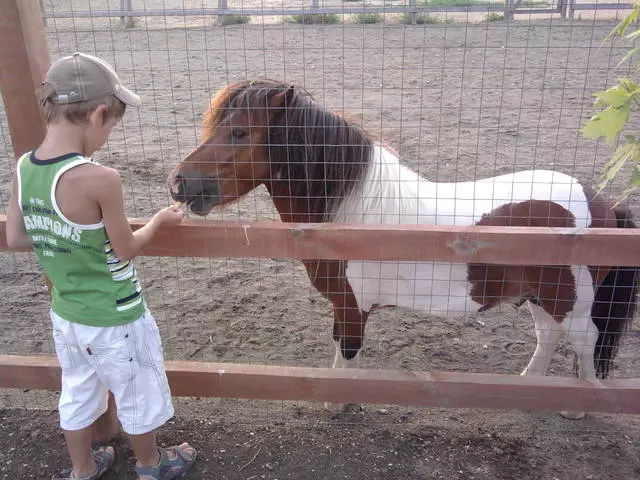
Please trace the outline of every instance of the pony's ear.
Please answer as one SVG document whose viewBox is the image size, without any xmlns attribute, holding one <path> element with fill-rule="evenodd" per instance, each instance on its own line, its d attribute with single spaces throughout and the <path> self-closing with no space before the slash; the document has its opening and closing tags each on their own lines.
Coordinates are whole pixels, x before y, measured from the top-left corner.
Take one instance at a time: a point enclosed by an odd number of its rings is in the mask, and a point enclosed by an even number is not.
<svg viewBox="0 0 640 480">
<path fill-rule="evenodd" d="M 292 104 L 291 103 L 295 93 L 295 89 L 294 85 L 290 85 L 286 90 L 275 95 L 269 100 L 269 110 L 281 110 Z"/>
</svg>

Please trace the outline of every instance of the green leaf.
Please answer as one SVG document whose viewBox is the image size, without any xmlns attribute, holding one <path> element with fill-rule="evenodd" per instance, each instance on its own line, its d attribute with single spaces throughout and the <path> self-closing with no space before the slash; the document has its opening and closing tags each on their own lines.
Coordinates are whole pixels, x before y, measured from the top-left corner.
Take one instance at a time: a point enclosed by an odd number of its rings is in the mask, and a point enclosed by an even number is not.
<svg viewBox="0 0 640 480">
<path fill-rule="evenodd" d="M 636 47 L 627 52 L 627 53 L 620 61 L 616 66 L 620 66 L 626 62 L 640 51 L 640 47 Z M 636 33 L 640 33 L 639 29 Z"/>
<path fill-rule="evenodd" d="M 586 138 L 593 139 L 597 139 L 601 137 L 606 137 L 608 143 L 613 143 L 624 126 L 628 119 L 630 107 L 628 103 L 621 107 L 609 107 L 596 115 L 586 122 L 581 131 Z"/>
<path fill-rule="evenodd" d="M 637 95 L 640 90 L 640 85 L 628 78 L 624 77 L 618 79 L 618 84 L 620 85 L 629 91 L 630 95 Z"/>
<path fill-rule="evenodd" d="M 639 29 L 625 35 L 624 38 L 627 39 L 632 40 L 639 36 L 640 36 L 640 29 Z"/>
<path fill-rule="evenodd" d="M 603 106 L 607 106 L 620 107 L 629 102 L 631 94 L 625 86 L 619 84 L 605 91 L 597 92 L 593 94 L 597 99 L 595 105 L 596 107 Z"/>
<path fill-rule="evenodd" d="M 614 180 L 627 161 L 632 160 L 637 164 L 633 166 L 637 168 L 640 161 L 640 143 L 636 138 L 634 141 L 622 144 L 616 150 L 612 158 L 603 168 L 601 174 L 601 181 L 598 187 L 598 192 L 602 191 L 606 186 Z"/>
<path fill-rule="evenodd" d="M 615 36 L 624 36 L 628 28 L 632 23 L 637 22 L 639 16 L 640 10 L 640 5 L 638 2 L 634 2 L 634 8 L 627 16 L 622 19 L 614 29 L 614 30 L 609 33 L 605 39 L 605 41 L 609 41 Z"/>
<path fill-rule="evenodd" d="M 636 188 L 640 187 L 640 164 L 636 163 L 633 167 L 633 168 L 629 182 L 630 186 L 634 188 Z M 636 160 L 637 162 L 637 159 L 633 159 Z"/>
</svg>

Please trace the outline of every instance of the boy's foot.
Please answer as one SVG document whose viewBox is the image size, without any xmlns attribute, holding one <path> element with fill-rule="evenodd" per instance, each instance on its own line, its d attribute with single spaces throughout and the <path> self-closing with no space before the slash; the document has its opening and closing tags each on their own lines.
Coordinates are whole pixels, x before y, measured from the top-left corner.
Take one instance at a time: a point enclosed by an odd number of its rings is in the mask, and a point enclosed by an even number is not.
<svg viewBox="0 0 640 480">
<path fill-rule="evenodd" d="M 136 470 L 140 480 L 168 480 L 183 476 L 192 466 L 196 458 L 197 454 L 196 450 L 187 443 L 183 443 L 178 446 L 173 446 L 166 449 L 159 448 L 160 459 L 158 464 L 154 466 L 146 466 L 144 467 L 136 465 Z"/>
<path fill-rule="evenodd" d="M 54 475 L 51 480 L 97 480 L 110 468 L 114 461 L 115 457 L 115 450 L 111 446 L 107 447 L 102 447 L 97 450 L 92 451 L 92 454 L 96 467 L 95 473 L 88 476 L 79 477 L 75 476 L 72 468 L 64 471 L 59 475 Z"/>
</svg>

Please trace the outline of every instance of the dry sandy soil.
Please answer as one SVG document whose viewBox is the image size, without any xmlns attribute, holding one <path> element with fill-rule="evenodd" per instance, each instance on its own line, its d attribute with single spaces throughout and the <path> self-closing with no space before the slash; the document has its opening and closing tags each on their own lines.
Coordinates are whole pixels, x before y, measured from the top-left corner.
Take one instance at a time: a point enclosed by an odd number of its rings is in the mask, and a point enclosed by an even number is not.
<svg viewBox="0 0 640 480">
<path fill-rule="evenodd" d="M 124 31 L 117 21 L 51 21 L 47 29 L 52 58 L 77 49 L 100 55 L 114 63 L 122 78 L 143 96 L 145 104 L 139 111 L 131 111 L 97 160 L 119 167 L 125 179 L 128 214 L 144 218 L 169 202 L 164 180 L 171 167 L 197 143 L 198 123 L 209 96 L 224 85 L 237 79 L 269 76 L 303 85 L 328 107 L 354 113 L 370 131 L 387 139 L 399 150 L 404 161 L 434 181 L 468 180 L 530 167 L 556 168 L 593 183 L 611 151 L 581 138 L 577 130 L 590 113 L 593 92 L 610 85 L 620 72 L 613 68 L 626 50 L 601 42 L 612 26 L 610 22 L 546 20 L 406 27 L 401 25 L 362 26 L 350 24 L 332 26 L 264 25 L 215 28 L 209 20 L 185 27 L 184 20 L 155 19 Z M 164 443 L 188 437 L 203 453 L 191 478 L 250 479 L 424 479 L 535 479 L 640 478 L 638 452 L 639 418 L 592 414 L 583 422 L 570 422 L 553 413 L 460 411 L 369 406 L 362 412 L 334 418 L 313 403 L 178 399 L 177 419 L 160 434 Z M 137 261 L 148 300 L 162 331 L 168 359 L 320 366 L 329 366 L 333 356 L 330 306 L 311 288 L 299 263 L 287 260 L 166 259 L 146 258 Z M 384 311 L 371 318 L 361 366 L 394 369 L 519 373 L 526 364 L 535 344 L 528 312 L 509 310 L 446 320 L 408 311 Z M 55 392 L 0 391 L 0 479 L 42 478 L 66 464 L 61 437 L 56 429 Z M 52 354 L 45 289 L 31 255 L 3 253 L 0 280 L 4 300 L 0 304 L 0 354 Z M 216 219 L 276 219 L 273 206 L 261 188 L 236 204 L 209 216 Z M 640 333 L 636 327 L 627 337 L 614 375 L 638 378 Z M 5 170 L 1 175 L 3 207 L 6 203 L 13 166 L 7 131 L 3 123 Z M 573 354 L 563 346 L 555 356 L 550 374 L 570 375 Z M 117 472 L 104 478 L 132 478 L 130 452 L 123 443 Z"/>
</svg>

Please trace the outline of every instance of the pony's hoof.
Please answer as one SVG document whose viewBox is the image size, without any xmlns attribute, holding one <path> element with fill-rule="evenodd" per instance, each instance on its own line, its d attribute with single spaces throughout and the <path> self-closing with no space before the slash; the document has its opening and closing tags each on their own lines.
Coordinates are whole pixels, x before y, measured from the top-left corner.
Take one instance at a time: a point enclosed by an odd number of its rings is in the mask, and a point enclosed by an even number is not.
<svg viewBox="0 0 640 480">
<path fill-rule="evenodd" d="M 324 404 L 324 409 L 329 412 L 333 414 L 335 414 L 342 413 L 345 409 L 346 405 L 341 403 L 331 403 L 327 402 L 325 403 Z"/>
<path fill-rule="evenodd" d="M 585 418 L 586 414 L 586 412 L 578 412 L 562 411 L 560 413 L 563 418 L 573 420 L 581 420 Z"/>
<path fill-rule="evenodd" d="M 347 404 L 337 403 L 328 403 L 328 402 L 324 404 L 324 409 L 335 415 L 340 414 L 349 414 L 358 413 L 362 411 L 363 409 L 361 405 L 348 403 Z"/>
</svg>

